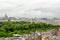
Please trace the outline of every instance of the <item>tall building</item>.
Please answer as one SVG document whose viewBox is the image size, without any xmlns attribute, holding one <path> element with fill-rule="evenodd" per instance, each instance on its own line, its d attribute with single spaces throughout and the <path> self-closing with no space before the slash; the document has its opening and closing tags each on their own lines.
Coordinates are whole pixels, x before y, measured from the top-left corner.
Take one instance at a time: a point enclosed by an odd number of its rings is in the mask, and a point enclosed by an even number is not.
<svg viewBox="0 0 60 40">
<path fill-rule="evenodd" d="M 8 17 L 6 13 L 5 15 L 5 19 L 8 19 Z"/>
</svg>

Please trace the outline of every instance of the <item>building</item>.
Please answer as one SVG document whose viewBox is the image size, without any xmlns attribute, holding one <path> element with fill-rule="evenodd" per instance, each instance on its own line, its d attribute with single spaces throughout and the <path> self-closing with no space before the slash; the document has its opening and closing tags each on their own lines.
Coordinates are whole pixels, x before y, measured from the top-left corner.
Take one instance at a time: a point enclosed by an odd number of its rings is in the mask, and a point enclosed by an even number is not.
<svg viewBox="0 0 60 40">
<path fill-rule="evenodd" d="M 5 14 L 5 18 L 7 21 L 8 17 L 7 14 Z"/>
</svg>

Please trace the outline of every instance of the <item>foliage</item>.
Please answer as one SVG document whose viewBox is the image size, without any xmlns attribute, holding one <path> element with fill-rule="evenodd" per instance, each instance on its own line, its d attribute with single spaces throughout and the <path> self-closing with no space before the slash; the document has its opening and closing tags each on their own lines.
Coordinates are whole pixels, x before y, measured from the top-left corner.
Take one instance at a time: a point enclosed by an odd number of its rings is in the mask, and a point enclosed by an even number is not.
<svg viewBox="0 0 60 40">
<path fill-rule="evenodd" d="M 30 23 L 32 22 L 19 21 L 12 21 L 8 20 L 10 21 L 0 22 L 0 37 L 10 37 L 14 35 L 12 34 L 29 34 L 30 32 L 34 32 L 40 30 L 40 31 L 44 31 L 55 28 L 59 28 L 60 26 L 60 25 L 53 25 L 45 23 L 40 22 L 36 23 L 34 22 Z"/>
</svg>

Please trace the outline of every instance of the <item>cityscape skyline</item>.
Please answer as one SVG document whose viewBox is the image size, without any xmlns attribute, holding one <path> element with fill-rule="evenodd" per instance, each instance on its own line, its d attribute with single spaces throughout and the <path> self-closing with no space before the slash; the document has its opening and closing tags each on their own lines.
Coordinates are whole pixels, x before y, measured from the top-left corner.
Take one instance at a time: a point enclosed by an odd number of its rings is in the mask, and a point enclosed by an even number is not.
<svg viewBox="0 0 60 40">
<path fill-rule="evenodd" d="M 10 17 L 21 18 L 41 18 L 39 19 L 43 18 L 44 20 L 44 18 L 49 19 L 60 19 L 60 18 L 55 17 L 49 18 L 51 17 L 24 17 L 14 16 L 10 16 L 6 14 L 0 14 L 0 18 L 5 17 L 5 19 L 7 15 L 8 19 Z"/>
<path fill-rule="evenodd" d="M 0 20 L 1 18 L 4 19 L 12 19 L 10 18 L 15 19 L 38 19 L 36 20 L 41 19 L 46 20 L 51 19 L 55 19 L 53 20 L 57 19 L 55 20 L 60 20 L 60 18 L 52 17 L 53 18 L 41 17 L 29 17 L 31 18 L 27 17 L 20 17 L 16 16 L 18 17 L 14 16 L 10 16 L 6 14 L 2 15 L 4 16 L 0 15 Z"/>
</svg>

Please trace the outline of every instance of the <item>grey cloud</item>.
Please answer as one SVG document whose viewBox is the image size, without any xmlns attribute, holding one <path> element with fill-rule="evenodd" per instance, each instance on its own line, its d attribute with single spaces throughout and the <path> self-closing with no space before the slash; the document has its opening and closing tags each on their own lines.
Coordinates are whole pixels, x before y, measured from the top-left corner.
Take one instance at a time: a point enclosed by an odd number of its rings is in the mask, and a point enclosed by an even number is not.
<svg viewBox="0 0 60 40">
<path fill-rule="evenodd" d="M 49 17 L 59 17 L 60 15 L 60 0 L 1 0 L 3 1 L 0 0 L 0 13 L 3 14 L 8 14 L 10 16 L 17 16 L 22 17 L 20 16 L 29 17 L 46 17 L 44 16 Z"/>
</svg>

